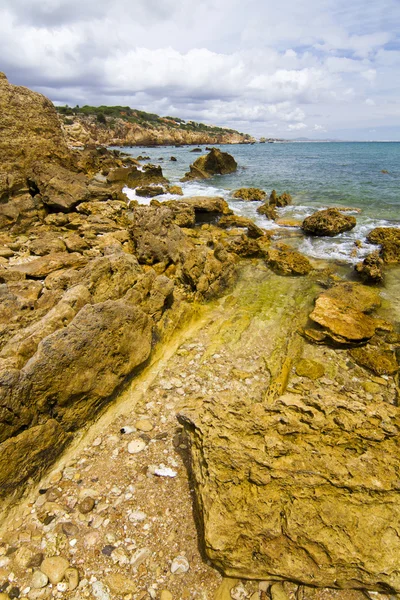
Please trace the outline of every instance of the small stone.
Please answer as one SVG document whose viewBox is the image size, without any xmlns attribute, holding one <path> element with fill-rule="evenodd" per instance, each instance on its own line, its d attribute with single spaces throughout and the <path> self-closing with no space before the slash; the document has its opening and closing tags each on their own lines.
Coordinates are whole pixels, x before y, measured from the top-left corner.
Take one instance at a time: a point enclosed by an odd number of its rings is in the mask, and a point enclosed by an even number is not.
<svg viewBox="0 0 400 600">
<path fill-rule="evenodd" d="M 98 581 L 97 581 L 92 584 L 92 593 L 94 597 L 98 600 L 111 600 L 110 595 L 107 588 L 102 582 Z"/>
<path fill-rule="evenodd" d="M 32 552 L 29 548 L 25 546 L 21 546 L 15 554 L 14 559 L 17 565 L 22 568 L 27 568 L 28 565 L 32 557 Z"/>
<path fill-rule="evenodd" d="M 111 556 L 112 553 L 116 548 L 117 547 L 109 544 L 105 546 L 104 546 L 101 551 L 105 556 Z"/>
<path fill-rule="evenodd" d="M 92 511 L 95 505 L 95 501 L 92 497 L 88 496 L 87 496 L 79 503 L 78 508 L 79 512 L 83 514 L 86 514 Z"/>
<path fill-rule="evenodd" d="M 128 563 L 129 561 L 128 557 L 123 549 L 124 548 L 119 547 L 119 548 L 114 549 L 111 554 L 111 558 L 112 560 L 115 564 L 124 565 Z"/>
<path fill-rule="evenodd" d="M 140 431 L 147 432 L 151 431 L 153 429 L 153 425 L 149 419 L 139 419 L 135 424 L 136 429 Z"/>
<path fill-rule="evenodd" d="M 141 439 L 137 439 L 130 442 L 127 447 L 128 453 L 132 454 L 136 454 L 142 451 L 146 448 L 146 444 L 144 440 Z"/>
<path fill-rule="evenodd" d="M 61 496 L 61 492 L 56 488 L 52 487 L 54 488 L 49 488 L 46 492 L 46 500 L 50 502 L 55 502 Z"/>
<path fill-rule="evenodd" d="M 77 535 L 79 531 L 79 529 L 77 525 L 71 522 L 64 522 L 66 523 L 62 523 L 62 529 L 63 533 L 69 537 L 73 537 Z"/>
<path fill-rule="evenodd" d="M 282 583 L 275 583 L 273 584 L 272 584 L 269 591 L 271 596 L 271 600 L 289 600 L 289 598 L 286 592 Z"/>
<path fill-rule="evenodd" d="M 150 549 L 145 547 L 146 548 L 139 549 L 135 552 L 131 558 L 130 563 L 132 567 L 132 568 L 136 569 L 137 568 L 147 560 L 151 555 L 151 551 Z"/>
<path fill-rule="evenodd" d="M 133 511 L 129 516 L 129 520 L 132 522 L 140 522 L 145 520 L 147 516 L 143 511 L 138 511 Z"/>
<path fill-rule="evenodd" d="M 106 582 L 112 593 L 119 595 L 122 595 L 134 593 L 137 589 L 136 582 L 121 574 L 115 573 L 110 575 L 106 578 Z"/>
<path fill-rule="evenodd" d="M 73 567 L 69 567 L 66 571 L 64 577 L 66 580 L 68 584 L 68 590 L 71 591 L 75 590 L 78 586 L 79 582 L 79 573 L 77 569 Z"/>
<path fill-rule="evenodd" d="M 40 553 L 35 553 L 31 558 L 27 566 L 27 568 L 31 568 L 40 567 L 44 559 L 44 557 L 43 553 L 38 552 Z"/>
<path fill-rule="evenodd" d="M 160 600 L 173 600 L 173 595 L 167 590 L 162 590 L 160 596 Z"/>
<path fill-rule="evenodd" d="M 36 570 L 33 574 L 31 584 L 35 589 L 40 589 L 46 586 L 47 585 L 49 580 L 46 574 L 39 570 Z"/>
<path fill-rule="evenodd" d="M 92 446 L 94 447 L 96 447 L 100 446 L 102 442 L 102 438 L 100 437 L 98 437 L 93 441 Z"/>
<path fill-rule="evenodd" d="M 173 574 L 177 574 L 186 573 L 189 569 L 189 563 L 186 557 L 184 556 L 178 556 L 172 561 L 171 568 L 171 573 Z"/>
<path fill-rule="evenodd" d="M 245 600 L 248 598 L 248 594 L 242 583 L 240 583 L 231 589 L 230 595 L 232 599 L 233 600 Z"/>
<path fill-rule="evenodd" d="M 90 549 L 88 548 L 92 548 L 99 542 L 100 538 L 100 534 L 95 531 L 91 531 L 93 532 L 90 532 L 84 536 L 84 547 Z"/>
<path fill-rule="evenodd" d="M 66 582 L 62 582 L 57 584 L 57 591 L 64 593 L 67 591 L 68 591 L 68 584 Z"/>
<path fill-rule="evenodd" d="M 17 587 L 12 587 L 9 591 L 8 593 L 10 600 L 15 599 L 20 597 L 20 589 Z"/>
<path fill-rule="evenodd" d="M 63 557 L 59 556 L 54 556 L 45 559 L 42 563 L 40 569 L 49 579 L 50 582 L 54 585 L 62 581 L 66 571 L 69 566 L 68 560 Z"/>
</svg>

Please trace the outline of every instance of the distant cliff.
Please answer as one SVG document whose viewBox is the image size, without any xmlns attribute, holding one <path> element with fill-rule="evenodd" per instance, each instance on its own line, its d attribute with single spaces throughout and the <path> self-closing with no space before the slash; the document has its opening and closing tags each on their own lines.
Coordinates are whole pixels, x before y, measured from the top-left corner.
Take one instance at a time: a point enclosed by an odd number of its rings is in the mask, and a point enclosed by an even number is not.
<svg viewBox="0 0 400 600">
<path fill-rule="evenodd" d="M 83 145 L 92 144 L 126 146 L 144 145 L 153 146 L 162 145 L 238 143 L 251 143 L 255 141 L 250 135 L 240 133 L 234 130 L 206 125 L 192 121 L 187 121 L 174 117 L 161 117 L 155 114 L 120 106 L 110 107 L 105 106 L 97 107 L 88 106 L 71 108 L 67 106 L 56 107 L 68 140 L 71 145 Z"/>
</svg>

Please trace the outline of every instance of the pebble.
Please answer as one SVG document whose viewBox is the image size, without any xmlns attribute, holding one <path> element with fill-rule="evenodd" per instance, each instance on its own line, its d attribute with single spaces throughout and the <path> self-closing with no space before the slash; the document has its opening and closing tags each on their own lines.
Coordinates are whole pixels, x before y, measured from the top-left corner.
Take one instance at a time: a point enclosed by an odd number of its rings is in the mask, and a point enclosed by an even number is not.
<svg viewBox="0 0 400 600">
<path fill-rule="evenodd" d="M 41 589 L 47 585 L 49 580 L 46 574 L 39 570 L 36 570 L 33 574 L 31 583 L 34 589 Z"/>
<path fill-rule="evenodd" d="M 86 514 L 92 511 L 95 505 L 95 501 L 92 497 L 88 496 L 87 496 L 79 503 L 78 508 L 79 512 L 83 514 Z"/>
<path fill-rule="evenodd" d="M 150 549 L 145 547 L 145 548 L 139 549 L 132 555 L 130 562 L 133 569 L 137 568 L 147 560 L 151 555 L 151 551 Z"/>
<path fill-rule="evenodd" d="M 248 598 L 248 594 L 242 583 L 239 583 L 238 585 L 231 589 L 230 594 L 232 600 L 245 600 Z"/>
<path fill-rule="evenodd" d="M 62 524 L 62 529 L 63 533 L 69 537 L 73 537 L 77 535 L 79 531 L 79 530 L 78 526 L 71 522 L 66 522 Z"/>
<path fill-rule="evenodd" d="M 159 477 L 164 477 L 173 478 L 177 476 L 177 472 L 167 467 L 159 467 L 154 470 L 154 475 L 155 475 Z"/>
<path fill-rule="evenodd" d="M 142 451 L 146 448 L 146 444 L 144 440 L 140 439 L 138 439 L 130 442 L 127 447 L 128 453 L 132 454 L 136 454 Z"/>
<path fill-rule="evenodd" d="M 40 569 L 48 578 L 50 582 L 54 585 L 62 581 L 66 571 L 69 567 L 69 561 L 63 557 L 59 556 L 54 556 L 45 559 L 41 565 Z"/>
<path fill-rule="evenodd" d="M 135 424 L 136 429 L 140 431 L 147 432 L 151 431 L 153 429 L 153 425 L 149 419 L 139 419 Z"/>
<path fill-rule="evenodd" d="M 94 597 L 98 600 L 111 600 L 109 593 L 106 587 L 102 582 L 98 581 L 97 581 L 92 584 L 92 593 Z"/>
<path fill-rule="evenodd" d="M 173 600 L 173 595 L 167 590 L 162 590 L 160 596 L 160 600 Z"/>
<path fill-rule="evenodd" d="M 132 522 L 140 522 L 145 520 L 147 516 L 145 512 L 141 511 L 137 510 L 138 511 L 133 511 L 129 516 L 129 520 Z"/>
<path fill-rule="evenodd" d="M 68 584 L 66 582 L 62 582 L 57 584 L 57 591 L 64 593 L 67 591 L 68 591 Z"/>
<path fill-rule="evenodd" d="M 121 426 L 120 433 L 123 434 L 128 434 L 133 433 L 136 431 L 135 427 L 127 425 L 126 425 L 122 427 Z"/>
<path fill-rule="evenodd" d="M 68 587 L 69 591 L 73 591 L 74 590 L 78 587 L 79 581 L 79 573 L 77 569 L 73 567 L 69 567 L 66 571 L 64 577 L 68 583 Z"/>
<path fill-rule="evenodd" d="M 177 556 L 177 557 L 173 559 L 171 566 L 171 573 L 173 574 L 177 574 L 186 573 L 189 569 L 189 563 L 186 557 L 184 556 Z"/>
</svg>

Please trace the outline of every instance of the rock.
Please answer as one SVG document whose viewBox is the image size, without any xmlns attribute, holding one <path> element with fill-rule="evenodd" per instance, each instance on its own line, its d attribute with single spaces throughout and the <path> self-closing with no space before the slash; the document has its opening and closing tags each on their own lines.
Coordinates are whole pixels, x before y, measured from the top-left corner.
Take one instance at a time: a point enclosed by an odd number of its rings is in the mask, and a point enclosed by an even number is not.
<svg viewBox="0 0 400 600">
<path fill-rule="evenodd" d="M 394 375 L 399 369 L 399 365 L 396 359 L 396 354 L 389 349 L 381 348 L 375 345 L 367 345 L 369 346 L 358 348 L 354 348 L 349 351 L 350 356 L 360 365 L 368 369 L 378 376 L 385 375 Z"/>
<path fill-rule="evenodd" d="M 55 270 L 72 267 L 77 268 L 84 266 L 88 261 L 78 253 L 58 252 L 59 253 L 45 255 L 39 258 L 35 258 L 27 262 L 12 265 L 9 270 L 13 272 L 23 273 L 26 277 L 36 279 L 43 279 Z"/>
<path fill-rule="evenodd" d="M 168 193 L 172 195 L 178 195 L 183 196 L 183 191 L 181 187 L 177 185 L 168 185 L 167 188 Z"/>
<path fill-rule="evenodd" d="M 122 595 L 131 594 L 137 592 L 137 585 L 135 581 L 122 574 L 116 573 L 112 573 L 106 577 L 105 581 L 110 590 L 113 594 Z"/>
<path fill-rule="evenodd" d="M 66 246 L 62 239 L 58 236 L 53 234 L 49 234 L 47 235 L 43 235 L 29 242 L 29 249 L 31 253 L 40 256 L 66 251 Z"/>
<path fill-rule="evenodd" d="M 136 429 L 140 431 L 147 432 L 151 431 L 154 427 L 151 421 L 147 419 L 139 419 L 135 424 Z"/>
<path fill-rule="evenodd" d="M 176 157 L 172 156 L 170 157 L 170 161 L 176 162 L 177 161 Z"/>
<path fill-rule="evenodd" d="M 277 218 L 279 219 L 275 219 L 275 223 L 281 227 L 300 227 L 302 223 L 302 222 L 297 219 L 287 218 Z"/>
<path fill-rule="evenodd" d="M 286 592 L 282 583 L 273 583 L 270 588 L 269 590 L 271 598 L 271 600 L 289 600 L 289 596 Z"/>
<path fill-rule="evenodd" d="M 324 210 L 318 211 L 303 221 L 302 228 L 306 234 L 320 236 L 334 236 L 354 228 L 356 224 L 356 219 L 352 216 L 344 215 L 338 210 L 334 208 L 330 208 Z"/>
<path fill-rule="evenodd" d="M 186 557 L 184 556 L 178 556 L 173 559 L 171 566 L 171 570 L 170 568 L 172 574 L 179 574 L 186 573 L 189 569 L 189 563 Z"/>
<path fill-rule="evenodd" d="M 231 600 L 231 595 L 230 593 L 232 588 L 236 586 L 239 580 L 232 578 L 226 578 L 224 577 L 221 583 L 216 592 L 213 600 Z"/>
<path fill-rule="evenodd" d="M 317 379 L 321 377 L 325 374 L 324 366 L 316 361 L 308 359 L 301 359 L 296 365 L 296 374 L 301 377 L 305 377 L 309 378 L 313 380 Z"/>
<path fill-rule="evenodd" d="M 201 153 L 203 150 L 200 148 L 195 148 L 189 151 L 192 152 Z"/>
<path fill-rule="evenodd" d="M 382 282 L 383 278 L 383 272 L 382 268 L 384 263 L 380 256 L 378 250 L 366 256 L 362 262 L 355 265 L 355 270 L 361 277 L 364 281 L 374 283 L 378 283 Z"/>
<path fill-rule="evenodd" d="M 62 581 L 66 572 L 69 567 L 69 563 L 68 560 L 61 556 L 55 556 L 44 559 L 40 567 L 40 571 L 47 576 L 50 582 L 54 585 Z"/>
<path fill-rule="evenodd" d="M 265 216 L 269 219 L 271 220 L 275 220 L 278 218 L 278 214 L 275 207 L 270 205 L 269 202 L 267 202 L 257 208 L 257 213 L 258 213 Z"/>
<path fill-rule="evenodd" d="M 36 589 L 40 589 L 43 588 L 48 584 L 49 580 L 48 576 L 40 570 L 36 570 L 33 574 L 31 582 L 32 587 Z"/>
<path fill-rule="evenodd" d="M 312 266 L 309 260 L 299 252 L 284 244 L 277 244 L 275 247 L 268 250 L 266 256 L 266 261 L 269 267 L 276 272 L 283 275 L 306 275 L 312 270 Z"/>
<path fill-rule="evenodd" d="M 233 193 L 233 198 L 238 198 L 247 201 L 264 201 L 266 197 L 266 192 L 257 188 L 240 188 Z"/>
<path fill-rule="evenodd" d="M 136 569 L 142 564 L 150 557 L 152 553 L 150 549 L 145 547 L 137 550 L 135 552 L 131 558 L 130 562 L 132 569 Z"/>
<path fill-rule="evenodd" d="M 205 552 L 213 564 L 227 576 L 248 579 L 287 579 L 315 587 L 363 588 L 377 591 L 398 593 L 400 586 L 400 541 L 392 529 L 400 523 L 400 495 L 397 475 L 400 459 L 397 447 L 397 439 L 400 423 L 397 407 L 384 402 L 355 400 L 325 391 L 316 398 L 311 395 L 286 394 L 264 403 L 254 403 L 251 397 L 229 390 L 183 409 L 178 417 L 191 441 L 192 466 L 197 500 L 203 524 Z M 349 455 L 348 448 L 358 449 Z"/>
<path fill-rule="evenodd" d="M 95 581 L 92 585 L 92 593 L 96 600 L 111 600 L 108 587 L 100 581 Z"/>
<path fill-rule="evenodd" d="M 379 294 L 364 285 L 347 282 L 335 285 L 317 298 L 314 309 L 310 316 L 312 320 L 322 327 L 323 332 L 317 332 L 323 334 L 322 340 L 326 337 L 341 344 L 354 344 L 365 343 L 375 334 L 376 330 L 384 326 L 383 320 L 371 317 L 367 313 L 380 305 Z"/>
<path fill-rule="evenodd" d="M 53 164 L 45 164 L 36 162 L 33 166 L 31 178 L 31 183 L 40 195 L 44 204 L 57 211 L 67 212 L 74 208 L 78 203 L 86 201 L 90 198 L 89 182 L 87 176 L 82 173 L 75 173 L 63 167 Z"/>
<path fill-rule="evenodd" d="M 138 187 L 135 189 L 136 195 L 143 197 L 152 197 L 150 198 L 160 195 L 165 194 L 165 190 L 163 187 L 159 186 L 155 186 L 147 185 L 149 186 L 144 186 Z"/>
<path fill-rule="evenodd" d="M 370 243 L 381 245 L 380 255 L 384 263 L 396 263 L 400 262 L 400 228 L 378 227 L 373 230 L 368 234 L 367 239 Z"/>
<path fill-rule="evenodd" d="M 74 537 L 79 533 L 79 529 L 77 525 L 71 522 L 66 522 L 62 523 L 62 529 L 63 533 L 69 537 Z"/>
<path fill-rule="evenodd" d="M 186 173 L 184 178 L 180 181 L 186 181 L 194 179 L 203 179 L 212 177 L 214 175 L 220 174 L 220 175 L 232 173 L 237 170 L 237 164 L 234 158 L 229 154 L 221 151 L 215 148 L 213 148 L 209 153 L 198 158 L 190 167 L 190 171 Z"/>
<path fill-rule="evenodd" d="M 235 215 L 224 215 L 218 222 L 218 226 L 223 228 L 234 227 L 246 227 L 248 230 L 248 236 L 255 239 L 264 236 L 264 230 L 259 227 L 250 219 L 246 217 Z"/>
<path fill-rule="evenodd" d="M 64 449 L 70 437 L 55 419 L 49 419 L 46 423 L 32 427 L 9 439 L 0 444 L 0 497 L 4 497 L 16 489 L 20 488 L 30 478 L 34 476 L 40 476 L 44 471 Z"/>
<path fill-rule="evenodd" d="M 85 514 L 89 513 L 93 510 L 95 506 L 95 501 L 93 497 L 87 496 L 78 504 L 78 509 L 80 513 Z"/>
<path fill-rule="evenodd" d="M 128 445 L 127 448 L 129 454 L 136 454 L 142 451 L 146 448 L 146 442 L 143 440 L 139 439 L 131 441 Z"/>
<path fill-rule="evenodd" d="M 58 418 L 69 428 L 76 427 L 88 415 L 111 395 L 114 390 L 129 373 L 149 356 L 151 345 L 151 324 L 147 316 L 139 309 L 128 304 L 121 300 L 111 301 L 84 306 L 67 327 L 52 334 L 39 344 L 37 352 L 25 367 L 24 373 L 31 383 L 30 402 L 35 403 L 38 411 L 48 412 L 48 401 L 57 412 Z"/>
<path fill-rule="evenodd" d="M 284 192 L 283 194 L 278 196 L 275 190 L 272 190 L 272 191 L 269 198 L 269 205 L 272 207 L 284 207 L 291 204 L 292 200 L 291 196 L 288 192 Z"/>
<path fill-rule="evenodd" d="M 161 590 L 160 596 L 160 600 L 173 600 L 173 597 L 172 593 L 167 590 L 163 589 L 165 590 Z"/>
</svg>

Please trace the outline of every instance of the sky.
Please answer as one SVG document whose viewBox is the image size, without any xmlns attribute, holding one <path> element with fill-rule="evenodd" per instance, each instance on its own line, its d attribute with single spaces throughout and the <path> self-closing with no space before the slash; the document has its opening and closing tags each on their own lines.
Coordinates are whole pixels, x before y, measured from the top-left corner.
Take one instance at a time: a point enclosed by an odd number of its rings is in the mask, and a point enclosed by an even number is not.
<svg viewBox="0 0 400 600">
<path fill-rule="evenodd" d="M 373 140 L 400 140 L 400 0 L 36 0 L 0 0 L 0 68 L 12 83 L 29 87 L 46 95 L 56 104 L 120 105 L 236 129 L 258 137 Z"/>
</svg>

